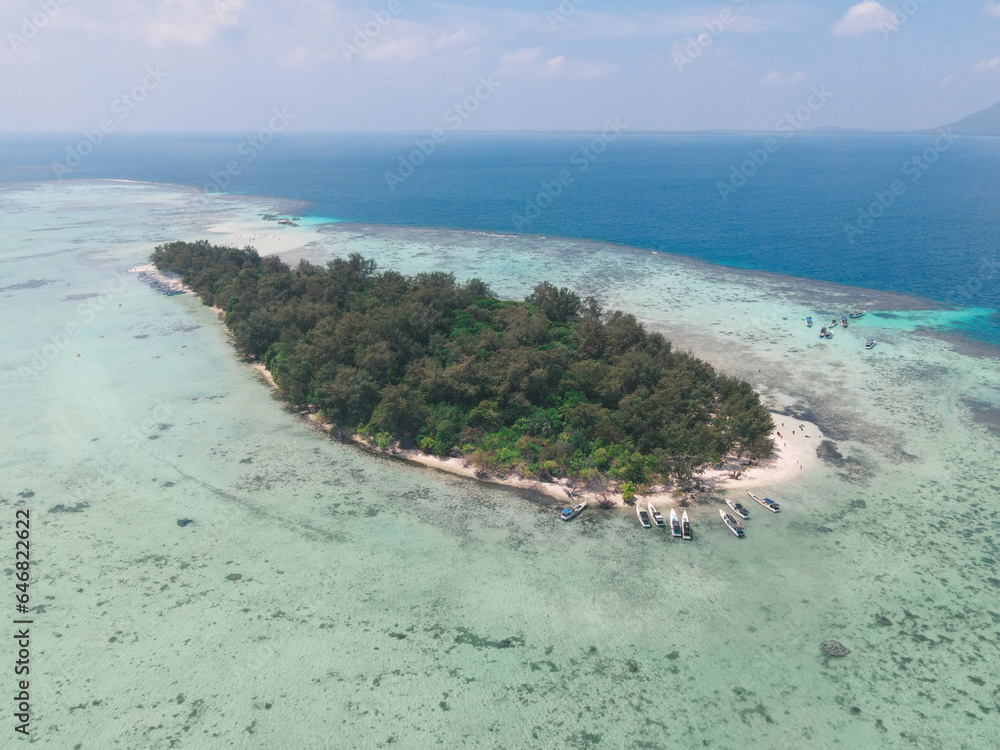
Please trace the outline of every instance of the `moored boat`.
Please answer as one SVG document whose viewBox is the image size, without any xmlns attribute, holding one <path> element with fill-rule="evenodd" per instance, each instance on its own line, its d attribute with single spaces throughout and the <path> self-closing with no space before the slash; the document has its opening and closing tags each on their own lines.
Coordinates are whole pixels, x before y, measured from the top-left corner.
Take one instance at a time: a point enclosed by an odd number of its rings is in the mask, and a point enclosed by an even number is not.
<svg viewBox="0 0 1000 750">
<path fill-rule="evenodd" d="M 837 318 L 833 318 L 831 322 L 831 327 L 836 327 L 838 324 L 838 320 Z"/>
<path fill-rule="evenodd" d="M 650 528 L 651 524 L 649 518 L 648 513 L 643 509 L 641 504 L 637 502 L 636 505 L 636 511 L 637 517 L 640 523 L 643 528 Z"/>
<path fill-rule="evenodd" d="M 745 532 L 741 524 L 730 514 L 720 508 L 719 511 L 720 516 L 725 524 L 737 537 L 741 538 L 745 537 Z"/>
<path fill-rule="evenodd" d="M 682 515 L 681 525 L 682 531 L 682 538 L 686 540 L 692 540 L 691 526 L 689 521 L 687 512 L 685 510 Z"/>
<path fill-rule="evenodd" d="M 832 331 L 828 330 L 827 330 L 824 336 L 827 339 L 832 339 L 834 335 Z"/>
<path fill-rule="evenodd" d="M 812 317 L 807 317 L 806 319 L 806 323 L 807 327 L 812 327 L 813 325 L 813 321 Z"/>
<path fill-rule="evenodd" d="M 876 344 L 876 338 L 872 338 L 867 341 L 865 345 L 865 349 L 868 350 L 872 349 Z"/>
<path fill-rule="evenodd" d="M 671 508 L 670 515 L 670 522 L 672 534 L 675 537 L 682 537 L 682 529 L 675 510 Z"/>
<path fill-rule="evenodd" d="M 752 492 L 747 491 L 748 495 L 754 500 L 772 512 L 780 512 L 780 506 L 776 503 L 768 498 L 764 498 Z"/>
<path fill-rule="evenodd" d="M 586 500 L 573 507 L 564 509 L 561 513 L 562 520 L 567 521 L 578 515 L 586 507 L 588 503 Z"/>
<path fill-rule="evenodd" d="M 820 338 L 825 338 L 826 336 L 827 331 L 827 327 L 825 326 L 821 328 L 819 335 Z"/>
<path fill-rule="evenodd" d="M 841 319 L 841 323 L 842 327 L 847 328 L 848 326 L 848 318 L 844 315 Z"/>
<path fill-rule="evenodd" d="M 856 309 L 848 315 L 850 318 L 854 319 L 862 317 L 866 312 L 865 310 L 860 310 Z"/>
<path fill-rule="evenodd" d="M 744 519 L 749 519 L 749 513 L 743 505 L 728 498 L 725 501 L 732 511 Z"/>
<path fill-rule="evenodd" d="M 653 503 L 648 503 L 648 513 L 651 518 L 653 523 L 658 527 L 664 527 L 665 525 L 664 519 L 662 515 L 652 504 Z"/>
</svg>

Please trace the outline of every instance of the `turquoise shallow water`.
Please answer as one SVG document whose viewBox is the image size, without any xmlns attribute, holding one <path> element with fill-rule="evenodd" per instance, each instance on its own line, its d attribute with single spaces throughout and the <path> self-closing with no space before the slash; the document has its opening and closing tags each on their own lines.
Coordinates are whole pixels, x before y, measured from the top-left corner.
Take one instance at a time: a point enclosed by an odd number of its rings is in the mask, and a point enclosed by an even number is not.
<svg viewBox="0 0 1000 750">
<path fill-rule="evenodd" d="M 0 352 L 4 535 L 18 506 L 32 509 L 35 741 L 52 748 L 353 748 L 994 747 L 1000 733 L 997 516 L 1000 383 L 995 352 L 957 343 L 941 333 L 960 320 L 912 298 L 725 269 L 617 246 L 463 232 L 340 225 L 322 228 L 303 252 L 316 260 L 357 250 L 404 272 L 442 269 L 485 278 L 503 295 L 520 296 L 541 278 L 568 285 L 638 314 L 695 354 L 752 380 L 772 406 L 818 423 L 830 442 L 821 469 L 767 492 L 783 504 L 780 516 L 753 513 L 741 544 L 719 524 L 714 497 L 692 510 L 697 542 L 685 545 L 639 529 L 629 512 L 588 512 L 568 525 L 540 498 L 401 464 L 332 442 L 289 412 L 230 350 L 221 323 L 194 298 L 157 296 L 127 273 L 159 240 L 199 238 L 221 220 L 297 210 L 296 205 L 229 195 L 206 203 L 186 189 L 120 183 L 11 186 L 1 192 L 0 305 L 6 345 Z M 873 312 L 824 344 L 801 321 L 810 314 L 819 321 L 857 305 Z M 853 650 L 844 660 L 825 657 L 819 645 L 834 637 Z M 869 335 L 881 342 L 869 353 L 860 346 Z"/>
</svg>

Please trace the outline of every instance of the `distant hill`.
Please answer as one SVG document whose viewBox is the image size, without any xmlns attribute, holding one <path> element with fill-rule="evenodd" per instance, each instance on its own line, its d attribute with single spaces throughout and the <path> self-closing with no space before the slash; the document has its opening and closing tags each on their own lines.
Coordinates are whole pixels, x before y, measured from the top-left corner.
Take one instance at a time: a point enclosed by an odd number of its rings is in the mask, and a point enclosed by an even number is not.
<svg viewBox="0 0 1000 750">
<path fill-rule="evenodd" d="M 1000 101 L 987 109 L 971 114 L 956 122 L 942 127 L 950 130 L 953 134 L 961 135 L 1000 136 Z"/>
</svg>

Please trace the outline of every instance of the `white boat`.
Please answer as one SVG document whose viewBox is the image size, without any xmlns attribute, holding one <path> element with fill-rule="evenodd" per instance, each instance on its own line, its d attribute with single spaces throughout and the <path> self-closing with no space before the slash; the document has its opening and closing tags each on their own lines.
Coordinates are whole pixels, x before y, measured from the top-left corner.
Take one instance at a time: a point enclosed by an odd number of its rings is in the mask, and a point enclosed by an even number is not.
<svg viewBox="0 0 1000 750">
<path fill-rule="evenodd" d="M 742 518 L 747 520 L 750 516 L 748 511 L 743 505 L 728 498 L 725 501 L 732 511 Z"/>
<path fill-rule="evenodd" d="M 876 340 L 875 338 L 871 338 L 866 342 L 865 347 L 866 350 L 871 350 L 876 344 Z"/>
<path fill-rule="evenodd" d="M 849 318 L 856 319 L 861 317 L 867 312 L 864 310 L 860 310 L 856 309 L 849 314 Z"/>
<path fill-rule="evenodd" d="M 643 528 L 650 528 L 651 524 L 648 515 L 646 511 L 642 509 L 642 505 L 637 502 L 636 505 L 636 511 L 637 517 L 640 523 Z"/>
<path fill-rule="evenodd" d="M 682 531 L 681 526 L 676 513 L 675 509 L 671 509 L 670 514 L 670 522 L 672 534 L 675 537 L 682 537 Z"/>
<path fill-rule="evenodd" d="M 588 503 L 586 500 L 571 508 L 566 508 L 561 513 L 562 520 L 566 521 L 570 520 L 579 514 L 586 507 Z"/>
<path fill-rule="evenodd" d="M 648 513 L 651 518 L 653 523 L 658 527 L 664 527 L 665 525 L 664 519 L 662 515 L 650 502 L 648 505 Z"/>
<path fill-rule="evenodd" d="M 776 503 L 768 498 L 763 498 L 753 492 L 747 491 L 749 496 L 754 500 L 770 511 L 775 513 L 780 512 L 780 506 Z"/>
<path fill-rule="evenodd" d="M 737 537 L 741 538 L 745 537 L 745 533 L 741 524 L 730 514 L 720 508 L 719 511 L 720 516 L 726 525 Z"/>
<path fill-rule="evenodd" d="M 692 538 L 691 527 L 689 521 L 688 516 L 685 510 L 682 515 L 681 525 L 682 531 L 682 538 L 686 540 L 691 540 Z"/>
</svg>

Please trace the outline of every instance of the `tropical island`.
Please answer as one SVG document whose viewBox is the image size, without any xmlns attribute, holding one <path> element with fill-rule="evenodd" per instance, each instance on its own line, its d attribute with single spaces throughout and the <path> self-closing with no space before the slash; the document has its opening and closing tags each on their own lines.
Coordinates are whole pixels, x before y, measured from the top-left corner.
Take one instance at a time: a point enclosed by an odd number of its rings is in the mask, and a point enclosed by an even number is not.
<svg viewBox="0 0 1000 750">
<path fill-rule="evenodd" d="M 356 434 L 380 448 L 395 447 L 461 460 L 483 477 L 511 475 L 601 492 L 613 488 L 628 498 L 656 486 L 681 488 L 702 470 L 733 454 L 755 460 L 771 454 L 774 422 L 749 383 L 717 372 L 708 363 L 675 349 L 661 334 L 648 331 L 632 314 L 603 310 L 596 300 L 543 282 L 522 302 L 498 299 L 479 278 L 460 283 L 452 274 L 440 272 L 403 276 L 355 253 L 322 266 L 303 261 L 293 268 L 275 256 L 262 256 L 252 248 L 222 247 L 203 241 L 160 244 L 149 258 L 159 271 L 175 274 L 208 305 L 219 309 L 240 353 L 266 366 L 279 392 L 292 404 L 309 407 L 341 432 Z"/>
</svg>

